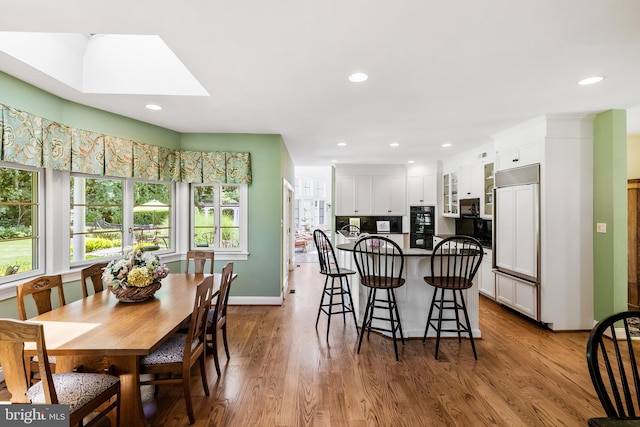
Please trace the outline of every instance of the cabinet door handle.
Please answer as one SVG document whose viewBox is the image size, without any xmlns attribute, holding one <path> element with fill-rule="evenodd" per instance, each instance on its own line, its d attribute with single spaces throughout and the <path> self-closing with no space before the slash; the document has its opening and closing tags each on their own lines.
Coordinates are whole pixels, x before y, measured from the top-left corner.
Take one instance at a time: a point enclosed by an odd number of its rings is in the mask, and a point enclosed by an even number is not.
<svg viewBox="0 0 640 427">
<path fill-rule="evenodd" d="M 515 158 L 511 161 L 513 162 L 517 162 L 520 160 L 517 158 Z"/>
</svg>

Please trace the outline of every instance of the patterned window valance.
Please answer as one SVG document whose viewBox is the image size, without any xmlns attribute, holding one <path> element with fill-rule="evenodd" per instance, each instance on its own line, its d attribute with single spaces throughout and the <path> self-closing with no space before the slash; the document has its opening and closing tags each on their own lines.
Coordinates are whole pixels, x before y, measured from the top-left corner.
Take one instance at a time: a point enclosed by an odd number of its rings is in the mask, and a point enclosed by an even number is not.
<svg viewBox="0 0 640 427">
<path fill-rule="evenodd" d="M 127 177 L 174 182 L 248 184 L 252 182 L 250 155 L 248 152 L 200 152 L 175 150 L 146 144 L 117 137 L 103 135 L 96 132 L 73 128 L 11 107 L 0 104 L 0 134 L 1 138 L 0 157 L 3 161 L 31 166 L 106 176 Z"/>
</svg>

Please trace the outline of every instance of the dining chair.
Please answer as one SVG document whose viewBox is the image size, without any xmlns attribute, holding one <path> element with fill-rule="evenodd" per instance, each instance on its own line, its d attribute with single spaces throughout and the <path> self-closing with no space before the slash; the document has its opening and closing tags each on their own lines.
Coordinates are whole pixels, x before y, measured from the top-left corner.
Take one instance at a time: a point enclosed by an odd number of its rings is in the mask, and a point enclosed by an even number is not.
<svg viewBox="0 0 640 427">
<path fill-rule="evenodd" d="M 227 308 L 233 274 L 234 263 L 230 262 L 223 266 L 219 289 L 216 300 L 213 304 L 214 308 L 209 311 L 206 334 L 207 338 L 207 343 L 208 349 L 212 351 L 216 370 L 218 377 L 220 377 L 221 373 L 219 364 L 217 338 L 219 331 L 222 331 L 223 343 L 226 355 L 229 361 L 230 355 L 228 347 L 227 332 Z"/>
<path fill-rule="evenodd" d="M 403 277 L 404 255 L 402 250 L 397 243 L 385 237 L 368 235 L 359 239 L 354 245 L 353 255 L 360 278 L 360 283 L 368 289 L 367 303 L 360 331 L 357 352 L 360 352 L 365 330 L 369 339 L 371 330 L 392 333 L 396 361 L 399 361 L 397 342 L 398 332 L 402 343 L 404 346 L 404 337 L 398 308 L 394 290 L 404 285 L 405 281 Z M 383 326 L 381 322 L 389 322 L 389 328 Z"/>
<path fill-rule="evenodd" d="M 339 266 L 335 252 L 330 240 L 322 230 L 316 229 L 313 234 L 319 260 L 320 274 L 325 275 L 325 280 L 316 320 L 316 330 L 321 313 L 327 314 L 327 325 L 326 338 L 328 341 L 331 319 L 332 315 L 338 315 L 342 314 L 343 320 L 346 326 L 346 314 L 351 312 L 357 332 L 357 322 L 348 277 L 355 274 L 357 272 Z"/>
<path fill-rule="evenodd" d="M 28 320 L 25 300 L 26 296 L 31 295 L 35 303 L 37 315 L 51 311 L 53 309 L 52 294 L 52 290 L 55 289 L 58 296 L 58 305 L 62 306 L 66 304 L 63 288 L 62 278 L 61 275 L 50 275 L 46 276 L 40 276 L 16 286 L 17 295 L 18 313 L 21 320 Z M 32 357 L 30 365 L 30 378 L 32 382 L 36 380 L 34 376 L 39 373 L 38 358 Z M 49 363 L 53 372 L 55 372 L 55 368 L 56 360 L 55 356 L 49 356 Z"/>
<path fill-rule="evenodd" d="M 205 360 L 206 333 L 207 323 L 213 292 L 213 276 L 207 276 L 197 287 L 193 310 L 191 315 L 187 334 L 177 333 L 173 335 L 151 354 L 142 358 L 140 362 L 140 374 L 153 374 L 152 379 L 140 381 L 142 385 L 182 384 L 187 413 L 191 424 L 195 424 L 195 416 L 191 399 L 190 382 L 190 372 L 193 365 L 198 362 L 205 395 L 209 396 L 209 389 L 206 375 Z"/>
<path fill-rule="evenodd" d="M 81 280 L 83 296 L 84 298 L 88 298 L 88 286 L 87 282 L 90 280 L 92 284 L 93 288 L 94 294 L 100 292 L 104 290 L 104 284 L 102 278 L 103 270 L 109 263 L 96 263 L 81 270 Z"/>
<path fill-rule="evenodd" d="M 484 252 L 480 243 L 474 238 L 467 236 L 451 236 L 440 241 L 433 250 L 430 261 L 432 275 L 424 277 L 424 281 L 434 288 L 429 310 L 423 341 L 426 342 L 427 335 L 429 328 L 433 327 L 436 331 L 435 359 L 438 359 L 441 332 L 455 332 L 460 343 L 462 333 L 466 333 L 469 337 L 474 356 L 477 361 L 477 355 L 463 291 L 472 287 L 474 278 L 481 264 Z M 453 322 L 454 326 L 443 328 L 443 321 L 449 325 Z M 444 317 L 446 312 L 452 312 L 454 317 Z M 434 308 L 438 310 L 437 317 L 433 318 Z M 459 311 L 463 313 L 464 323 L 460 319 Z M 445 296 L 448 291 L 449 297 Z"/>
<path fill-rule="evenodd" d="M 608 417 L 640 417 L 640 377 L 638 371 L 636 350 L 634 344 L 639 334 L 640 320 L 640 311 L 623 311 L 609 316 L 597 323 L 591 331 L 587 341 L 586 350 L 586 358 L 591 379 L 597 395 Z"/>
<path fill-rule="evenodd" d="M 213 274 L 214 270 L 214 251 L 195 250 L 191 250 L 187 252 L 186 257 L 185 273 L 190 273 L 190 261 L 193 261 L 194 269 L 194 274 L 199 274 L 204 273 L 206 261 L 209 260 L 210 262 L 209 274 Z"/>
<path fill-rule="evenodd" d="M 44 328 L 42 324 L 10 319 L 0 319 L 0 363 L 3 367 L 6 386 L 11 396 L 11 404 L 62 404 L 69 405 L 69 425 L 91 427 L 103 420 L 114 408 L 117 427 L 119 424 L 120 402 L 120 382 L 118 377 L 106 374 L 69 372 L 70 373 L 52 373 L 49 364 L 41 362 L 48 359 L 44 333 Z M 35 342 L 39 363 L 38 365 L 41 381 L 34 385 L 30 385 L 25 376 L 24 353 L 24 344 Z M 87 424 L 83 423 L 84 418 L 90 415 L 94 416 Z"/>
</svg>

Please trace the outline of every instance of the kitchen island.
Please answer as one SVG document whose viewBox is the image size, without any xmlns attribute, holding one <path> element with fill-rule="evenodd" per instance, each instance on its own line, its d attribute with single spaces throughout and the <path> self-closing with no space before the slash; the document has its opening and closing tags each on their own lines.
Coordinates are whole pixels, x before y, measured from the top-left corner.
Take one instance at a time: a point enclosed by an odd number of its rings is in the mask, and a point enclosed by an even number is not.
<svg viewBox="0 0 640 427">
<path fill-rule="evenodd" d="M 430 303 L 435 289 L 424 282 L 423 278 L 431 274 L 430 263 L 432 250 L 429 250 L 403 247 L 404 259 L 404 269 L 403 276 L 407 282 L 395 291 L 400 317 L 405 338 L 423 337 L 426 325 Z M 463 292 L 474 338 L 481 338 L 481 332 L 479 328 L 478 303 L 478 295 L 477 279 L 474 278 L 474 286 Z M 355 241 L 351 240 L 346 242 L 340 236 L 337 240 L 343 242 L 336 245 L 340 266 L 357 271 L 353 255 Z M 354 301 L 354 306 L 359 325 L 364 315 L 364 309 L 366 305 L 367 289 L 359 284 L 359 278 L 354 278 L 351 282 L 351 290 Z M 458 336 L 454 333 L 442 332 L 441 336 Z M 435 337 L 435 331 L 431 327 L 428 336 Z"/>
</svg>

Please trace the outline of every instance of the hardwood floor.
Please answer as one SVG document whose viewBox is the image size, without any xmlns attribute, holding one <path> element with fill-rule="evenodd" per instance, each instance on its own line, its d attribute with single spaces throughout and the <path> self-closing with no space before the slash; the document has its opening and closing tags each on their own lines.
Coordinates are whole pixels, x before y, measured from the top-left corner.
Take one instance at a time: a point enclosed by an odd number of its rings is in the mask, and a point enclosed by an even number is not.
<svg viewBox="0 0 640 427">
<path fill-rule="evenodd" d="M 588 417 L 605 416 L 591 384 L 585 361 L 585 348 L 588 332 L 552 332 L 536 326 L 490 301 L 480 298 L 480 325 L 483 337 L 476 341 L 479 361 L 475 362 L 468 340 L 445 339 L 441 344 L 440 360 L 433 360 L 434 340 L 409 339 L 400 351 L 400 362 L 395 361 L 391 339 L 374 334 L 363 344 L 360 355 L 355 354 L 357 332 L 353 324 L 334 315 L 328 344 L 325 338 L 326 316 L 322 315 L 316 332 L 314 325 L 323 281 L 315 263 L 300 263 L 290 277 L 295 283 L 295 294 L 288 294 L 284 306 L 229 306 L 228 321 L 231 359 L 227 364 L 222 347 L 220 352 L 222 377 L 217 380 L 212 356 L 207 364 L 211 395 L 204 396 L 197 369 L 193 371 L 191 386 L 197 426 L 276 426 L 280 427 L 321 426 L 586 426 Z M 149 421 L 156 426 L 189 426 L 181 387 L 163 386 L 155 397 L 149 389 L 144 392 Z"/>
</svg>

